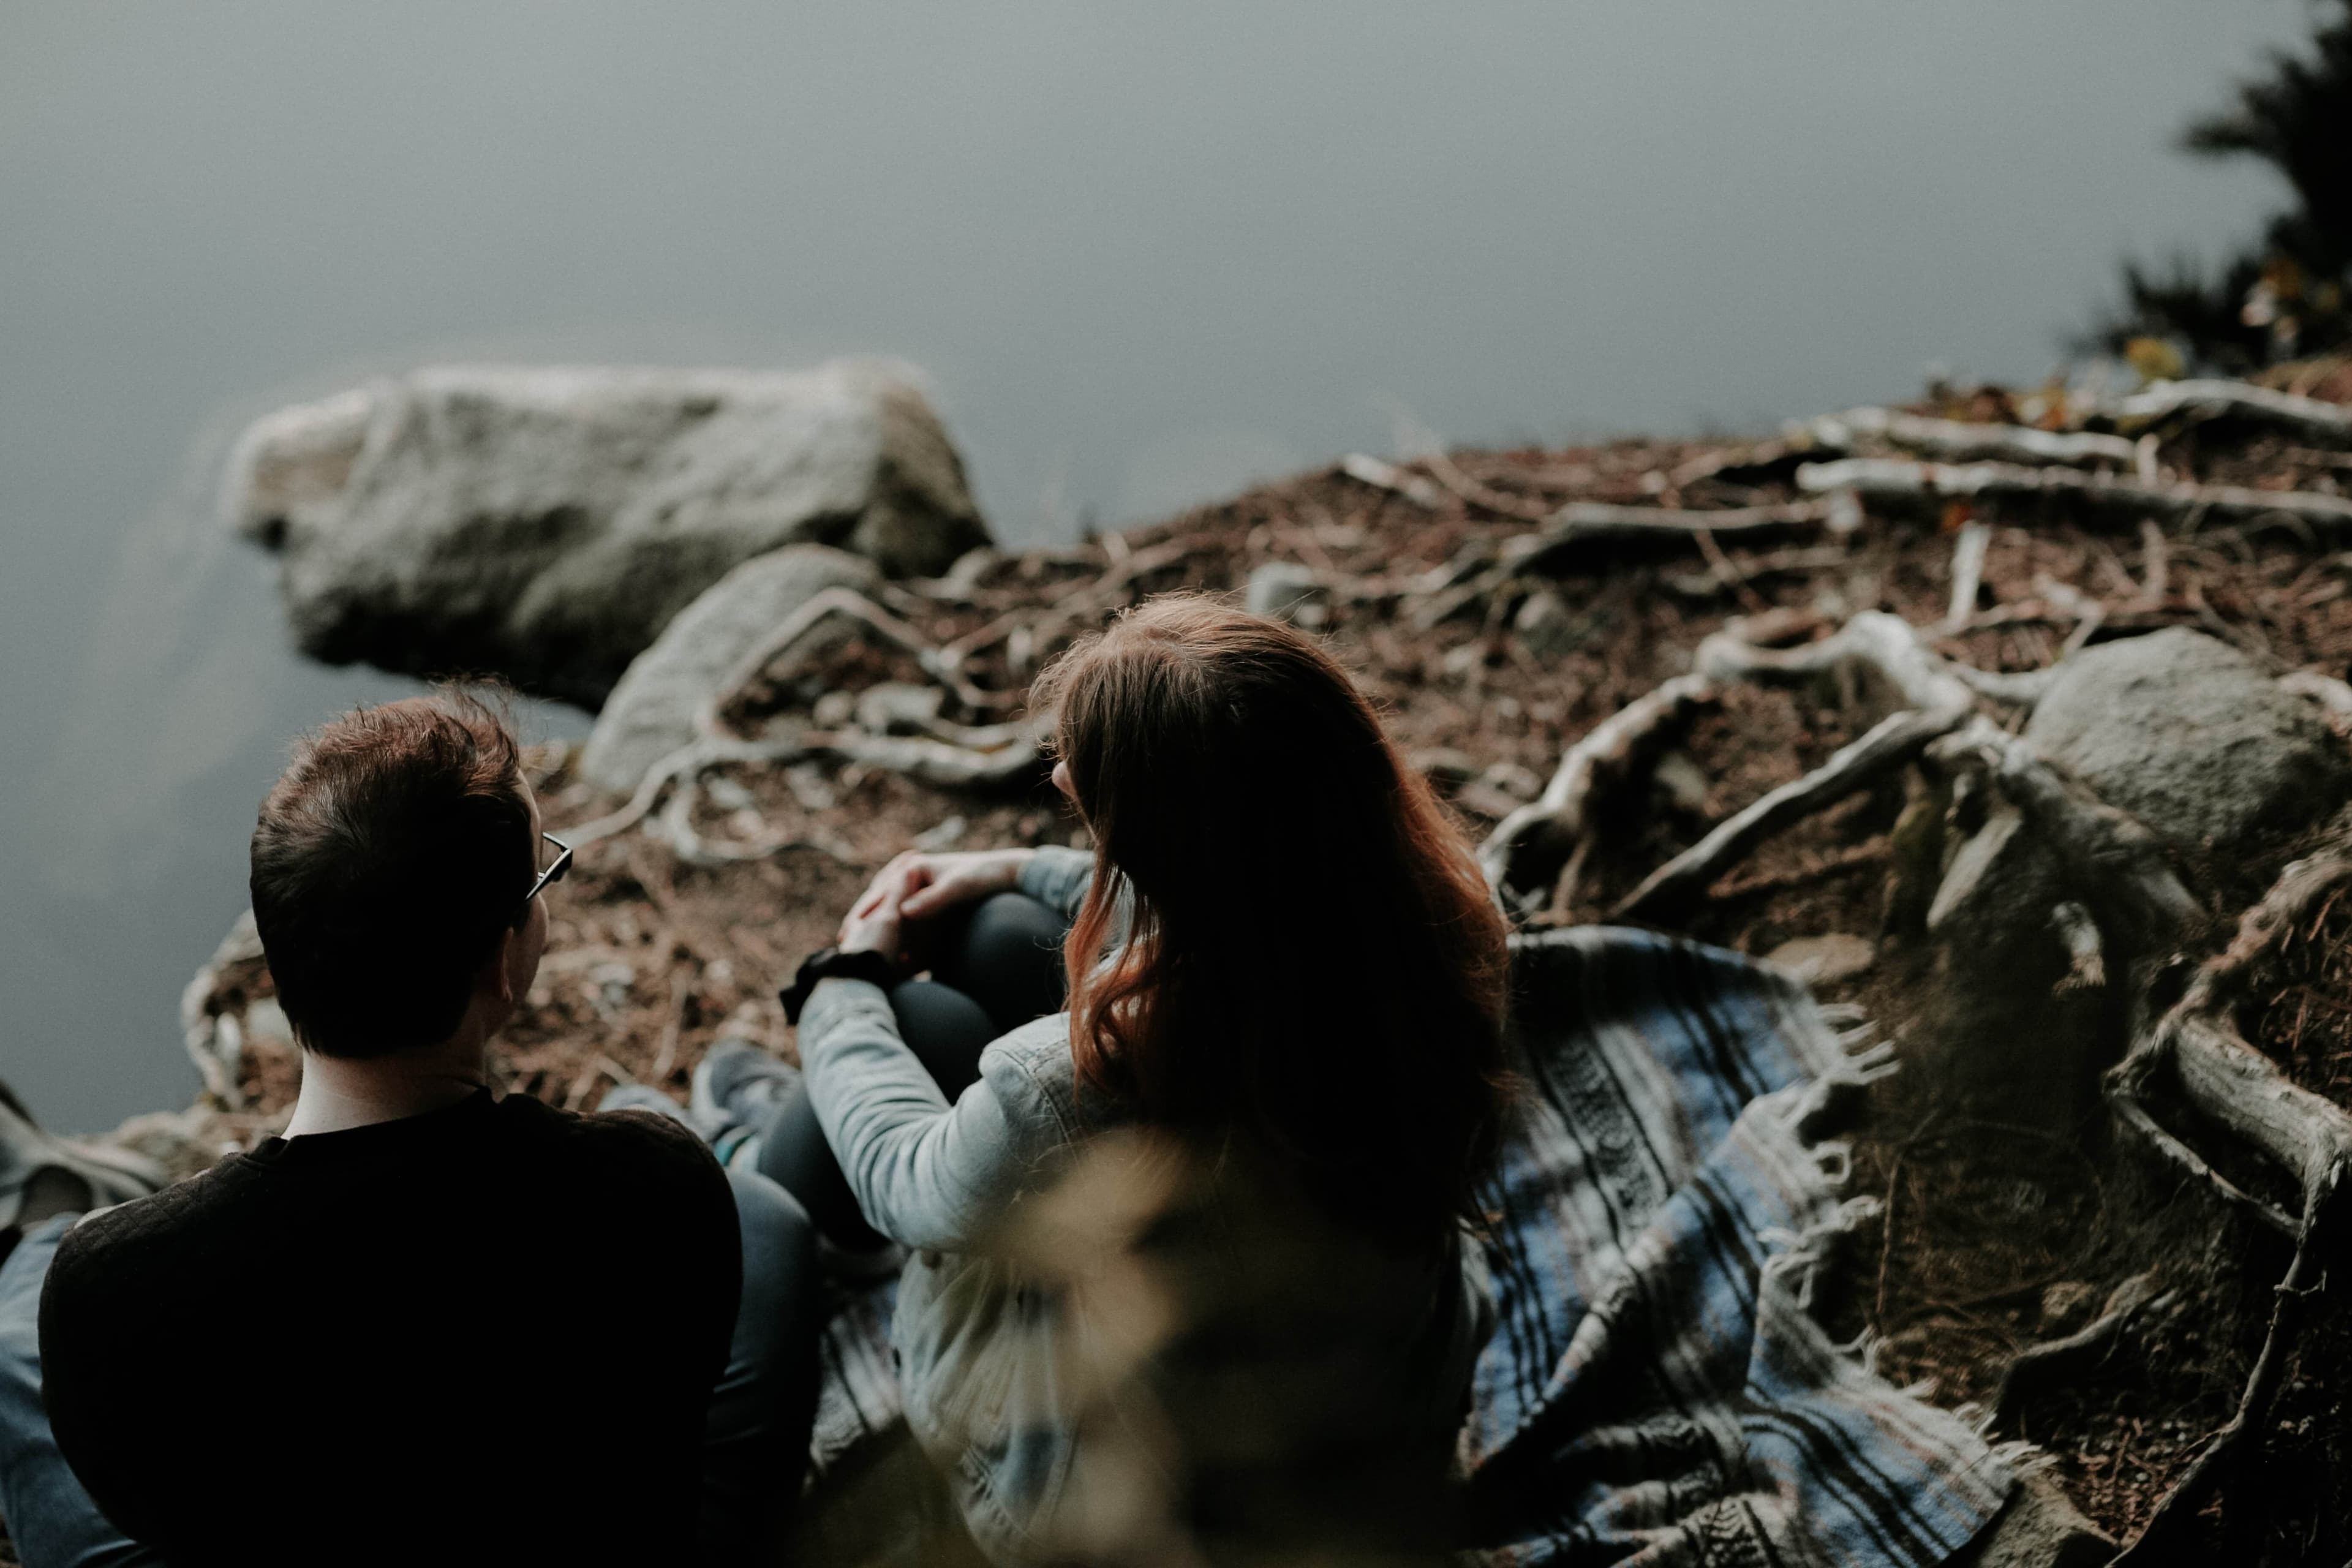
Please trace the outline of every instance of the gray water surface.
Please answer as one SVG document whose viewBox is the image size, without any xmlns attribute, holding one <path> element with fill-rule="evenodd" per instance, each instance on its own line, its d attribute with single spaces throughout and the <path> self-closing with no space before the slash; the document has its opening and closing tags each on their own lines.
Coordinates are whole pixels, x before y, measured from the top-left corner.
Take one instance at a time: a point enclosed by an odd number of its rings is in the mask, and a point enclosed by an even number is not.
<svg viewBox="0 0 2352 1568">
<path fill-rule="evenodd" d="M 412 689 L 390 676 L 310 668 L 289 653 L 265 562 L 224 538 L 210 512 L 214 462 L 244 417 L 372 373 L 449 356 L 800 365 L 840 351 L 898 353 L 928 368 L 999 536 L 1022 542 L 1147 516 L 1350 449 L 1391 450 L 1401 424 L 1465 443 L 1742 426 L 1912 392 L 1931 360 L 1968 374 L 2035 378 L 2108 292 L 2123 253 L 2213 252 L 2282 198 L 2265 171 L 2197 165 L 2168 151 L 2178 123 L 2307 24 L 2290 0 L 2032 0 L 1377 4 L 1365 0 L 782 5 L 266 0 L 172 4 L 0 3 L 0 1073 L 56 1125 L 87 1129 L 188 1097 L 175 997 L 243 903 L 245 835 L 289 736 L 346 705 Z"/>
</svg>

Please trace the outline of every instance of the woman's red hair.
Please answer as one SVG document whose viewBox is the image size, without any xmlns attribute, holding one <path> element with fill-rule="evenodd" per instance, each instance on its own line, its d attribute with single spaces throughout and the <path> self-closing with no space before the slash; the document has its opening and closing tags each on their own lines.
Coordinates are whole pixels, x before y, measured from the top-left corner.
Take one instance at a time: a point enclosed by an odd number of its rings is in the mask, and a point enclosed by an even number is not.
<svg viewBox="0 0 2352 1568">
<path fill-rule="evenodd" d="M 1421 776 L 1404 764 L 1346 672 L 1313 640 L 1288 626 L 1193 595 L 1153 599 L 1071 648 L 1040 679 L 1039 700 L 1057 707 L 1058 749 L 1097 845 L 1096 877 L 1066 946 L 1077 1077 L 1145 1121 L 1216 1147 L 1235 1141 L 1294 1175 L 1330 1212 L 1400 1239 L 1425 1238 L 1475 1209 L 1475 1186 L 1494 1155 L 1505 1092 L 1506 929 L 1464 840 Z"/>
</svg>

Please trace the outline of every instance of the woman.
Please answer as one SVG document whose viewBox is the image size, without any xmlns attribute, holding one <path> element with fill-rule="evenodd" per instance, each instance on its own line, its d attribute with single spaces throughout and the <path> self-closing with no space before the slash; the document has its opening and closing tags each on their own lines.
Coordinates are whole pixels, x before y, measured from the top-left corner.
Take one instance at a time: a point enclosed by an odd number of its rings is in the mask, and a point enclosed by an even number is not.
<svg viewBox="0 0 2352 1568">
<path fill-rule="evenodd" d="M 911 1421 L 956 1488 L 977 1540 L 999 1562 L 1146 1556 L 1181 1542 L 1221 1557 L 1318 1548 L 1362 1559 L 1442 1549 L 1445 1480 L 1474 1358 L 1492 1319 L 1465 1222 L 1496 1144 L 1504 1096 L 1505 930 L 1463 841 L 1339 666 L 1293 628 L 1191 595 L 1156 599 L 1068 651 L 1041 679 L 1039 698 L 1058 709 L 1056 783 L 1094 836 L 1094 854 L 1055 848 L 902 857 L 883 871 L 843 924 L 839 951 L 806 966 L 799 1039 L 806 1079 L 763 1138 L 761 1167 L 795 1191 L 836 1247 L 874 1245 L 842 1194 L 880 1235 L 912 1249 L 893 1325 Z"/>
</svg>

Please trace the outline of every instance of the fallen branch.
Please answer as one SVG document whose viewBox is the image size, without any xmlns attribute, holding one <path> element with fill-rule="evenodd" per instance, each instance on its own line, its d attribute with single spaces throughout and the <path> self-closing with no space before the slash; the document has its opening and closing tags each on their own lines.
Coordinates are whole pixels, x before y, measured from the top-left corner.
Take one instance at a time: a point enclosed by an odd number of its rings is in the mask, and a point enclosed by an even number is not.
<svg viewBox="0 0 2352 1568">
<path fill-rule="evenodd" d="M 1606 719 L 1568 748 L 1539 798 L 1510 813 L 1493 829 L 1477 854 L 1490 885 L 1507 900 L 1541 897 L 1575 847 L 1589 833 L 1595 794 L 1632 774 L 1641 752 L 1683 721 L 1694 708 L 1716 700 L 1715 685 L 1702 675 L 1675 677 Z"/>
<path fill-rule="evenodd" d="M 2217 380 L 2186 380 L 2165 383 L 2124 398 L 2105 411 L 2120 424 L 2145 425 L 2184 415 L 2198 421 L 2227 416 L 2273 426 L 2324 443 L 2352 446 L 2352 406 L 2268 389 L 2242 382 Z"/>
<path fill-rule="evenodd" d="M 2135 459 L 2135 443 L 2120 436 L 2075 432 L 2063 433 L 2014 425 L 1979 424 L 1926 417 L 1879 407 L 1864 407 L 1810 420 L 1803 428 L 1819 446 L 1844 450 L 1857 445 L 1856 437 L 1874 439 L 1948 460 L 1990 459 L 2023 463 L 2078 464 L 2103 460 L 2129 466 Z"/>
<path fill-rule="evenodd" d="M 2307 491 L 2281 491 L 2189 483 L 2161 484 L 2060 467 L 2037 468 L 1990 462 L 1963 465 L 1867 458 L 1803 465 L 1795 475 L 1799 488 L 1814 494 L 1850 489 L 1864 496 L 1924 500 L 1948 499 L 2058 499 L 2097 508 L 2179 519 L 2205 516 L 2250 518 L 2277 512 L 2310 524 L 2332 527 L 2352 526 L 2352 499 Z"/>
<path fill-rule="evenodd" d="M 1966 703 L 1927 711 L 1906 710 L 1892 714 L 1806 776 L 1773 790 L 1717 826 L 1699 842 L 1654 872 L 1611 911 L 1614 921 L 1653 920 L 1696 897 L 1763 838 L 1853 794 L 1910 762 L 1932 741 L 1952 730 L 1969 715 Z"/>
</svg>

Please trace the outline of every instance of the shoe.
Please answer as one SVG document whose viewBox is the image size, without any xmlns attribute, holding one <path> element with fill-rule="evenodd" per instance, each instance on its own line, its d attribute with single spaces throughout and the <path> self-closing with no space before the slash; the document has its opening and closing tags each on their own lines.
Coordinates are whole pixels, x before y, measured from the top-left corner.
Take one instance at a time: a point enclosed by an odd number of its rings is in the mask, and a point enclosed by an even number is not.
<svg viewBox="0 0 2352 1568">
<path fill-rule="evenodd" d="M 40 1129 L 14 1093 L 0 1083 L 0 1230 L 15 1227 L 24 1207 L 27 1187 L 44 1172 L 63 1173 L 42 1184 L 47 1188 L 69 1185 L 62 1178 L 76 1178 L 89 1193 L 89 1208 L 109 1206 L 152 1194 L 168 1183 L 163 1168 L 128 1152 L 57 1137 Z"/>
<path fill-rule="evenodd" d="M 756 1131 L 765 1128 L 781 1104 L 801 1082 L 802 1070 L 751 1041 L 739 1037 L 721 1038 L 707 1052 L 691 1075 L 689 1112 L 698 1123 L 716 1129 L 710 1136 L 714 1143 L 736 1129 Z"/>
</svg>

